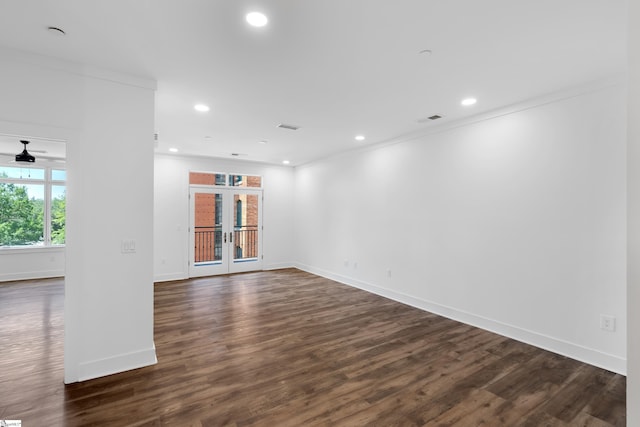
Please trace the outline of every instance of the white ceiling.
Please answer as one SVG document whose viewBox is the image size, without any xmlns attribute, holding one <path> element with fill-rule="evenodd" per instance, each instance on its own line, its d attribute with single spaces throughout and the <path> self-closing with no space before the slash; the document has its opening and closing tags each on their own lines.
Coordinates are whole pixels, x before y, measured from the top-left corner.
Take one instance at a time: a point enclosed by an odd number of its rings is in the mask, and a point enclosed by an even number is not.
<svg viewBox="0 0 640 427">
<path fill-rule="evenodd" d="M 440 123 L 460 119 L 551 92 L 624 73 L 626 65 L 626 0 L 617 0 L 225 0 L 28 0 L 0 2 L 0 45 L 157 79 L 156 128 L 159 135 L 158 153 L 175 146 L 184 154 L 230 157 L 231 153 L 241 153 L 243 159 L 276 163 L 288 158 L 293 166 L 362 145 L 380 143 Z M 267 15 L 270 23 L 264 28 L 248 27 L 243 16 L 254 9 Z M 461 107 L 460 99 L 472 95 L 479 100 L 474 107 Z M 421 119 L 437 113 L 446 117 L 437 122 L 417 123 Z M 56 36 L 47 31 L 48 25 L 65 29 L 67 36 Z M 212 108 L 208 113 L 197 113 L 192 107 L 203 102 Z M 301 126 L 296 132 L 276 128 L 279 123 Z M 353 141 L 356 134 L 366 135 L 364 143 Z M 428 48 L 432 54 L 418 53 Z"/>
</svg>

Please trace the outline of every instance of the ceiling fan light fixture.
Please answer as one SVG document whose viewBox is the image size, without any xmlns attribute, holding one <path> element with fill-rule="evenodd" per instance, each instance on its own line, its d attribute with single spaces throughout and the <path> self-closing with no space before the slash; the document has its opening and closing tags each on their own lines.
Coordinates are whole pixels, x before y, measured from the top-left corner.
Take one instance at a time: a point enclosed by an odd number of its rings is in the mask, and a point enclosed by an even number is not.
<svg viewBox="0 0 640 427">
<path fill-rule="evenodd" d="M 29 142 L 29 141 L 24 140 L 19 141 L 24 145 L 24 147 L 23 151 L 15 156 L 15 161 L 18 162 L 23 162 L 34 163 L 36 158 L 29 153 L 28 152 L 26 147 Z"/>
</svg>

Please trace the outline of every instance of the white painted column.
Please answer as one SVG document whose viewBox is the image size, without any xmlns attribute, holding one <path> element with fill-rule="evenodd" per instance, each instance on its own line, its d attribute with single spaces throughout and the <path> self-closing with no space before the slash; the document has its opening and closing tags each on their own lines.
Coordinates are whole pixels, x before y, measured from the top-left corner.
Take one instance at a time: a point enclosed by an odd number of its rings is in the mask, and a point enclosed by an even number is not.
<svg viewBox="0 0 640 427">
<path fill-rule="evenodd" d="M 156 360 L 153 338 L 153 173 L 154 83 L 128 84 L 99 76 L 82 77 L 82 100 L 83 114 L 81 140 L 68 143 L 69 202 L 67 206 L 68 230 L 65 290 L 65 383 L 80 381 L 153 364 Z"/>
</svg>

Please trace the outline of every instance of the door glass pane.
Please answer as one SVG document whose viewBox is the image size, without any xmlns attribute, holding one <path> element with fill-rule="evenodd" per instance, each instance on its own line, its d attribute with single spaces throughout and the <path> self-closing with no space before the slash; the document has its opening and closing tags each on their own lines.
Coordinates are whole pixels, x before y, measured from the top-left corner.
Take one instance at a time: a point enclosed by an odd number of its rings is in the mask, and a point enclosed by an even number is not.
<svg viewBox="0 0 640 427">
<path fill-rule="evenodd" d="M 258 216 L 259 214 L 258 195 L 252 194 L 234 194 L 234 213 L 233 218 L 234 228 L 233 257 L 234 261 L 246 261 L 258 259 Z"/>
<path fill-rule="evenodd" d="M 218 193 L 213 194 L 207 193 L 195 193 L 194 226 L 194 262 L 196 265 L 217 264 L 222 262 L 222 194 Z"/>
<path fill-rule="evenodd" d="M 204 185 L 226 185 L 226 174 L 213 173 L 195 172 L 190 172 L 189 177 L 189 184 Z"/>
<path fill-rule="evenodd" d="M 229 186 L 240 187 L 261 188 L 261 176 L 237 175 L 229 175 L 230 182 Z"/>
</svg>

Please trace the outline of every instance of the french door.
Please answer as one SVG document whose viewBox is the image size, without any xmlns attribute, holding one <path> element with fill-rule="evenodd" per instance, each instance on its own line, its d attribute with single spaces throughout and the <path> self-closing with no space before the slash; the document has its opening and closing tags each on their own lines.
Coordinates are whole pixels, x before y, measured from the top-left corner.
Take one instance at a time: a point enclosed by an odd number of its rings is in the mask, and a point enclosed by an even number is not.
<svg viewBox="0 0 640 427">
<path fill-rule="evenodd" d="M 195 277 L 258 270 L 262 269 L 262 190 L 230 188 L 192 187 L 190 189 L 190 248 L 189 277 Z"/>
</svg>

